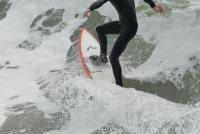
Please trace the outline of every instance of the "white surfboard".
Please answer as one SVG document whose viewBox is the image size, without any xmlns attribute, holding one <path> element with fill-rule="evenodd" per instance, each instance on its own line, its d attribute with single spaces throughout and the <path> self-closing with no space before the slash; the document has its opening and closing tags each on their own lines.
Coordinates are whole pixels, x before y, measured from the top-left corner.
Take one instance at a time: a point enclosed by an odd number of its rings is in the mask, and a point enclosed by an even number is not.
<svg viewBox="0 0 200 134">
<path fill-rule="evenodd" d="M 92 64 L 92 63 L 89 58 L 90 56 L 95 55 L 99 56 L 100 54 L 100 49 L 99 42 L 93 37 L 91 33 L 90 33 L 85 29 L 83 27 L 80 31 L 79 44 L 79 46 L 80 62 L 87 78 L 89 79 L 106 80 L 104 81 L 114 82 L 114 77 L 112 71 L 112 69 L 110 63 L 108 63 L 105 65 L 96 65 Z"/>
</svg>

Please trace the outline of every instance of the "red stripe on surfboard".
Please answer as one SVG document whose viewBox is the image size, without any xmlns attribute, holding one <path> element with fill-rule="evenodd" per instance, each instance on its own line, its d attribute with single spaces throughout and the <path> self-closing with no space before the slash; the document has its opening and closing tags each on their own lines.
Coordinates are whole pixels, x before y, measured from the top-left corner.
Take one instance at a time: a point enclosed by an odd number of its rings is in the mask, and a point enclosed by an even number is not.
<svg viewBox="0 0 200 134">
<path fill-rule="evenodd" d="M 86 64 L 84 62 L 82 48 L 82 43 L 81 43 L 83 31 L 87 29 L 82 28 L 80 29 L 79 42 L 79 54 L 80 62 L 84 71 L 86 76 L 88 79 L 92 79 L 91 75 L 88 69 Z"/>
</svg>

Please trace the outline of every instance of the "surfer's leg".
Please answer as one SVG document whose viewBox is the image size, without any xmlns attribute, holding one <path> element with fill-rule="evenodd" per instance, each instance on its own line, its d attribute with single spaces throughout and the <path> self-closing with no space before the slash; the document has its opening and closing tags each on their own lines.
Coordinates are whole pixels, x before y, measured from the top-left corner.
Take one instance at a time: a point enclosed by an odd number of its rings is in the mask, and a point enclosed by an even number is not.
<svg viewBox="0 0 200 134">
<path fill-rule="evenodd" d="M 137 31 L 138 25 L 137 27 L 137 23 L 133 26 L 129 26 L 123 30 L 123 31 L 119 36 L 116 41 L 111 52 L 111 53 L 110 57 L 109 57 L 115 79 L 117 85 L 122 86 L 123 86 L 122 79 L 122 71 L 119 60 L 120 55 L 122 54 L 126 47 L 128 43 L 135 35 Z"/>
<path fill-rule="evenodd" d="M 96 29 L 100 45 L 101 51 L 101 55 L 102 55 L 106 56 L 107 54 L 107 41 L 106 34 L 118 34 L 120 33 L 120 29 L 121 25 L 119 21 L 112 21 L 114 22 L 110 22 L 102 25 L 97 26 Z"/>
</svg>

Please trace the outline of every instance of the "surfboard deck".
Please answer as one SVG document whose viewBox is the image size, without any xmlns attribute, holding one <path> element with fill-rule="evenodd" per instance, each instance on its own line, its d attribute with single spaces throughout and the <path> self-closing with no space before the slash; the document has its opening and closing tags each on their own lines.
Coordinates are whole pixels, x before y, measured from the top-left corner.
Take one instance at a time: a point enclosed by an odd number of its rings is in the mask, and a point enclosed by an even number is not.
<svg viewBox="0 0 200 134">
<path fill-rule="evenodd" d="M 112 69 L 109 61 L 106 65 L 94 65 L 90 59 L 89 57 L 95 55 L 99 56 L 100 54 L 100 47 L 99 43 L 89 31 L 83 28 L 80 29 L 79 44 L 79 49 L 80 59 L 80 63 L 84 71 L 85 75 L 88 79 L 105 80 L 105 81 L 114 82 L 114 77 L 112 71 Z"/>
</svg>

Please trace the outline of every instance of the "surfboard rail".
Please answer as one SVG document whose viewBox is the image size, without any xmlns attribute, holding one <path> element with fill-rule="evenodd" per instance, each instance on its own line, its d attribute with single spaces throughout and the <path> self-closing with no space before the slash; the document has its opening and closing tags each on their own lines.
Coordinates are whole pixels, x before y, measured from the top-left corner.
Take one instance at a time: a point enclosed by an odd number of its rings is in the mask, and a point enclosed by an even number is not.
<svg viewBox="0 0 200 134">
<path fill-rule="evenodd" d="M 80 29 L 79 44 L 79 53 L 80 63 L 82 67 L 87 78 L 90 79 L 102 80 L 112 82 L 114 81 L 114 78 L 112 70 L 110 63 L 103 65 L 94 65 L 91 61 L 89 57 L 93 55 L 100 55 L 100 45 L 98 41 L 87 29 L 83 28 Z"/>
<path fill-rule="evenodd" d="M 89 70 L 87 66 L 84 62 L 83 54 L 82 49 L 82 41 L 81 43 L 83 33 L 85 29 L 87 31 L 85 28 L 81 28 L 80 31 L 78 45 L 79 43 L 79 58 L 80 62 L 85 74 L 88 79 L 92 79 L 92 77 Z"/>
</svg>

